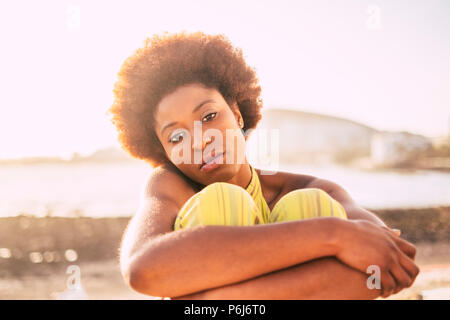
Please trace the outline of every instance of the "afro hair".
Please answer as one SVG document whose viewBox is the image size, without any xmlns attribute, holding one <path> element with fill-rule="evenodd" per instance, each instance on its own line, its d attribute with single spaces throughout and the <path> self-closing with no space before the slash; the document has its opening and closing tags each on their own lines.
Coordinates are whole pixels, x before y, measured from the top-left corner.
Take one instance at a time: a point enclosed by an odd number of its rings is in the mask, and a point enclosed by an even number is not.
<svg viewBox="0 0 450 320">
<path fill-rule="evenodd" d="M 108 112 L 111 116 L 111 120 L 118 132 L 118 139 L 123 149 L 136 158 L 145 160 L 153 167 L 157 167 L 169 161 L 154 129 L 154 111 L 163 97 L 171 93 L 181 86 L 194 83 L 200 83 L 209 88 L 215 88 L 220 92 L 229 106 L 236 103 L 243 118 L 245 126 L 243 130 L 254 129 L 260 120 L 262 103 L 260 86 L 254 70 L 246 64 L 241 49 L 233 47 L 229 40 L 223 35 L 208 35 L 201 32 L 187 33 L 184 31 L 174 34 L 165 33 L 145 39 L 144 44 L 125 60 L 118 74 L 118 79 L 114 86 L 114 101 Z"/>
</svg>

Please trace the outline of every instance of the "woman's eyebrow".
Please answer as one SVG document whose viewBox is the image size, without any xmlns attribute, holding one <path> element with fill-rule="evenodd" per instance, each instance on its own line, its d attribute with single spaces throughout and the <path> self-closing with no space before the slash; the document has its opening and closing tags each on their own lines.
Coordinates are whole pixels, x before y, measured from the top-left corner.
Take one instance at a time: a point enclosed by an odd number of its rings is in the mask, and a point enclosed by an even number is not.
<svg viewBox="0 0 450 320">
<path fill-rule="evenodd" d="M 202 102 L 193 109 L 192 113 L 194 113 L 198 111 L 203 105 L 209 102 L 214 102 L 214 100 L 212 99 L 208 99 Z M 163 127 L 160 132 L 162 136 L 164 130 L 173 125 L 177 124 L 177 122 L 171 122 Z"/>
</svg>

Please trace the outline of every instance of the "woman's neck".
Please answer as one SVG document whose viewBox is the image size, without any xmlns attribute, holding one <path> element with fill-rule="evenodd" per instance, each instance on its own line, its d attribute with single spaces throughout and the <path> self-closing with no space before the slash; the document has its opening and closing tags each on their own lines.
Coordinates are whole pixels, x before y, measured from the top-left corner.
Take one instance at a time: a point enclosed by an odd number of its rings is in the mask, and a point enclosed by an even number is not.
<svg viewBox="0 0 450 320">
<path fill-rule="evenodd" d="M 240 169 L 236 175 L 231 179 L 226 182 L 237 185 L 245 189 L 247 188 L 251 181 L 252 175 L 252 171 L 250 167 L 250 165 L 246 160 L 245 163 L 241 165 Z"/>
</svg>

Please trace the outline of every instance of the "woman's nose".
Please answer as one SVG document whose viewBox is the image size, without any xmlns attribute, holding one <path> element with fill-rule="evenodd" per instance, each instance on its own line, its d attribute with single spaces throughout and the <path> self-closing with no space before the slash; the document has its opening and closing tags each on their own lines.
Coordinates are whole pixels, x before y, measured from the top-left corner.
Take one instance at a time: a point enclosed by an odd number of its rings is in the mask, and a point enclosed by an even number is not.
<svg viewBox="0 0 450 320">
<path fill-rule="evenodd" d="M 214 140 L 213 137 L 209 136 L 205 136 L 201 139 L 195 139 L 194 137 L 193 147 L 194 151 L 198 151 L 203 152 L 203 151 L 209 143 L 210 143 Z"/>
</svg>

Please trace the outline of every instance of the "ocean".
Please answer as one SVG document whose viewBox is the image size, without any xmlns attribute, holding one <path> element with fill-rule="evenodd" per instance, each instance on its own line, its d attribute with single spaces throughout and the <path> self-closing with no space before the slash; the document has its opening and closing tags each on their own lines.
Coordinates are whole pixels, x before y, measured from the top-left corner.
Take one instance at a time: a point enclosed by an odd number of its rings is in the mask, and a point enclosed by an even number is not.
<svg viewBox="0 0 450 320">
<path fill-rule="evenodd" d="M 0 217 L 15 216 L 22 214 L 35 216 L 94 217 L 107 217 L 132 216 L 138 207 L 140 194 L 146 177 L 152 170 L 145 162 L 141 164 L 131 163 L 99 163 L 11 165 L 0 166 Z M 370 209 L 415 208 L 439 206 L 450 206 L 450 173 L 419 170 L 409 172 L 390 170 L 369 172 L 336 165 L 309 166 L 303 165 L 279 166 L 280 170 L 312 175 L 333 181 L 344 187 L 358 204 Z"/>
</svg>

